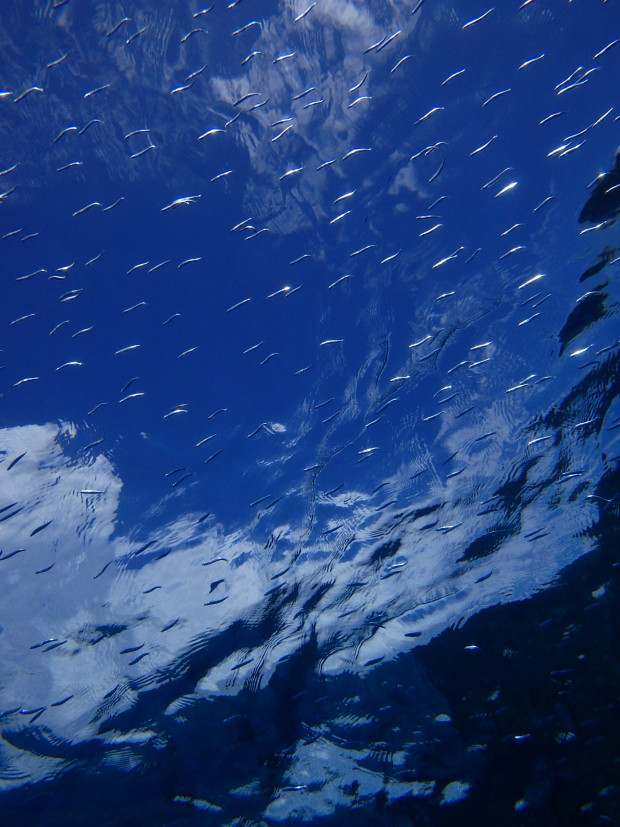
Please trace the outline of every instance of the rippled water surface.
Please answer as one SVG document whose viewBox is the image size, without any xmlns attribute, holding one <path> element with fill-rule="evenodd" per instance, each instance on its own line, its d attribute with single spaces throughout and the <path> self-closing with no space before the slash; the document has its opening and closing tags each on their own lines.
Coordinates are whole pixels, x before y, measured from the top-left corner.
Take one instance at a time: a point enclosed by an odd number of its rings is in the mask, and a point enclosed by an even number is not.
<svg viewBox="0 0 620 827">
<path fill-rule="evenodd" d="M 507 0 L 492 7 L 477 0 L 216 0 L 213 5 L 60 0 L 5 3 L 0 11 L 0 816 L 6 825 L 267 824 L 620 824 L 620 759 L 618 634 L 620 364 L 618 217 L 620 210 L 620 11 L 616 0 Z"/>
</svg>

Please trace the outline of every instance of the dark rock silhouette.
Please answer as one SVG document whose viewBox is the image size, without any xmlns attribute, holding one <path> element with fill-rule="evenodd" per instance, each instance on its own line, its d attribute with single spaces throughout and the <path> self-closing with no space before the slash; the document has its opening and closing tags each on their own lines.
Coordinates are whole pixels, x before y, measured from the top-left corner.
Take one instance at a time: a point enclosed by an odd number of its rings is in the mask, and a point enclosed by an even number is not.
<svg viewBox="0 0 620 827">
<path fill-rule="evenodd" d="M 590 197 L 584 206 L 579 217 L 579 224 L 596 223 L 607 220 L 614 220 L 620 212 L 620 147 L 616 152 L 615 164 L 612 169 L 601 177 L 594 188 Z"/>
</svg>

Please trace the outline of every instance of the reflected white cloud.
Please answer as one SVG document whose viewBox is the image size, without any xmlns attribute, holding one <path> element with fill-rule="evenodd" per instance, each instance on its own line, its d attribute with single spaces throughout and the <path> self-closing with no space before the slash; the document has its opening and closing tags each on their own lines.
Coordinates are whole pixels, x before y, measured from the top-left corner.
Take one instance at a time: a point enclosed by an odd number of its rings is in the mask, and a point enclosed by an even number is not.
<svg viewBox="0 0 620 827">
<path fill-rule="evenodd" d="M 245 202 L 255 216 L 278 232 L 287 235 L 328 218 L 323 209 L 323 195 L 330 180 L 325 173 L 316 175 L 316 167 L 329 158 L 343 156 L 368 128 L 368 113 L 348 106 L 355 97 L 350 90 L 364 77 L 364 94 L 381 96 L 386 90 L 385 83 L 374 82 L 374 74 L 365 67 L 368 47 L 399 30 L 403 41 L 417 25 L 405 3 L 362 6 L 347 0 L 319 3 L 301 24 L 293 23 L 298 5 L 288 4 L 292 12 L 263 20 L 251 47 L 260 53 L 234 77 L 221 76 L 210 79 L 212 98 L 233 105 L 245 95 L 252 95 L 237 107 L 242 114 L 234 127 L 234 140 L 247 152 L 254 174 L 247 184 Z M 291 161 L 303 166 L 303 181 L 287 194 L 288 186 L 278 187 L 277 180 L 291 165 Z M 292 118 L 290 131 L 276 144 L 271 140 L 278 134 L 271 125 L 285 118 Z M 393 52 L 377 50 L 371 58 L 378 67 L 393 59 Z M 295 56 L 281 64 L 274 61 L 288 42 Z M 333 173 L 343 174 L 334 166 Z"/>
<path fill-rule="evenodd" d="M 8 471 L 13 499 L 24 509 L 2 524 L 2 569 L 8 586 L 0 598 L 5 679 L 2 691 L 2 710 L 19 709 L 25 727 L 32 716 L 59 736 L 73 740 L 97 737 L 99 717 L 129 710 L 137 697 L 129 682 L 140 675 L 143 690 L 157 681 L 198 641 L 214 639 L 239 622 L 254 624 L 281 590 L 297 589 L 296 600 L 280 607 L 277 627 L 256 649 L 231 651 L 205 673 L 195 686 L 196 698 L 236 694 L 253 674 L 260 674 L 265 686 L 277 667 L 314 634 L 322 654 L 321 673 L 333 676 L 376 666 L 496 603 L 523 599 L 554 579 L 562 568 L 590 547 L 583 533 L 593 515 L 585 508 L 577 516 L 570 506 L 571 489 L 532 497 L 520 516 L 522 531 L 506 539 L 488 561 L 483 558 L 458 563 L 469 542 L 484 533 L 479 481 L 501 479 L 501 453 L 485 454 L 485 473 L 478 462 L 475 476 L 433 483 L 404 510 L 395 504 L 377 512 L 376 498 L 352 489 L 318 501 L 312 534 L 304 525 L 279 524 L 271 534 L 281 539 L 271 551 L 253 538 L 253 522 L 232 533 L 217 525 L 204 529 L 194 514 L 184 514 L 150 534 L 147 543 L 121 535 L 116 517 L 123 483 L 105 455 L 71 457 L 73 427 L 46 425 L 5 429 L 1 435 L 7 452 L 5 464 L 27 448 L 27 454 Z M 546 476 L 553 472 L 554 454 L 550 451 L 533 473 L 529 486 L 544 489 Z M 426 529 L 417 514 L 439 503 L 439 520 Z M 37 777 L 46 770 L 33 759 L 22 758 L 19 767 Z M 543 548 L 528 540 L 543 525 L 550 532 Z M 321 587 L 326 593 L 313 608 L 301 610 Z M 396 476 L 387 481 L 397 492 L 403 481 Z M 24 546 L 25 551 L 11 558 L 7 550 Z M 347 515 L 344 524 L 333 516 L 335 509 Z M 34 529 L 51 519 L 50 526 L 36 534 Z M 510 428 L 500 438 L 508 448 Z M 367 625 L 370 617 L 382 619 L 379 625 Z"/>
</svg>

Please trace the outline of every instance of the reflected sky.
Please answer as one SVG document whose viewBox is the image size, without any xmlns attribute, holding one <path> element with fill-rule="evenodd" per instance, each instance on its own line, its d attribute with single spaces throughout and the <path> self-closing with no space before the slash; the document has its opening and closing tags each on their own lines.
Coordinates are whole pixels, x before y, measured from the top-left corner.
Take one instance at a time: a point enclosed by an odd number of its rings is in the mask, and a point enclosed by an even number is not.
<svg viewBox="0 0 620 827">
<path fill-rule="evenodd" d="M 367 725 L 382 737 L 381 692 L 359 700 L 358 686 L 375 687 L 406 658 L 490 608 L 523 602 L 557 584 L 568 566 L 599 547 L 601 515 L 616 515 L 615 496 L 600 493 L 617 460 L 618 382 L 616 151 L 619 119 L 613 81 L 618 71 L 618 10 L 611 2 L 534 1 L 497 6 L 429 0 L 216 3 L 207 8 L 68 1 L 15 7 L 0 14 L 4 56 L 0 73 L 0 240 L 4 289 L 0 313 L 0 545 L 2 653 L 0 783 L 8 792 L 68 771 L 83 746 L 93 767 L 143 768 L 175 729 L 184 762 L 195 752 L 189 722 L 211 727 L 213 715 L 278 717 L 265 698 L 328 697 L 329 712 L 299 716 L 316 737 L 273 739 L 284 753 L 277 781 L 245 775 L 176 786 L 167 801 L 226 821 L 239 811 L 277 821 L 330 815 L 355 800 L 424 798 L 440 809 L 468 798 L 479 772 L 463 731 L 444 767 L 425 763 L 427 737 L 394 750 L 385 779 L 376 768 L 358 774 L 366 748 L 352 734 Z M 416 727 L 451 725 L 449 703 L 417 661 L 408 660 L 409 678 L 420 698 Z M 413 764 L 419 773 L 403 782 L 398 769 Z M 291 663 L 308 682 L 297 687 Z"/>
</svg>

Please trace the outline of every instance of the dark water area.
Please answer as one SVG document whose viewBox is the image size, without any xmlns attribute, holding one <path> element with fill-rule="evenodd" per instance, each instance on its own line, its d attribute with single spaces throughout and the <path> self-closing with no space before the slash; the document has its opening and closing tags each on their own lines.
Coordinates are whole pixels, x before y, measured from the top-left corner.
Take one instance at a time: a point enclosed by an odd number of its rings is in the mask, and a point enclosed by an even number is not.
<svg viewBox="0 0 620 827">
<path fill-rule="evenodd" d="M 614 0 L 532 0 L 487 7 L 473 1 L 217 1 L 212 5 L 48 1 L 0 8 L 0 825 L 265 825 L 306 823 L 380 825 L 620 825 L 619 611 L 620 523 L 619 127 L 620 13 Z"/>
</svg>

